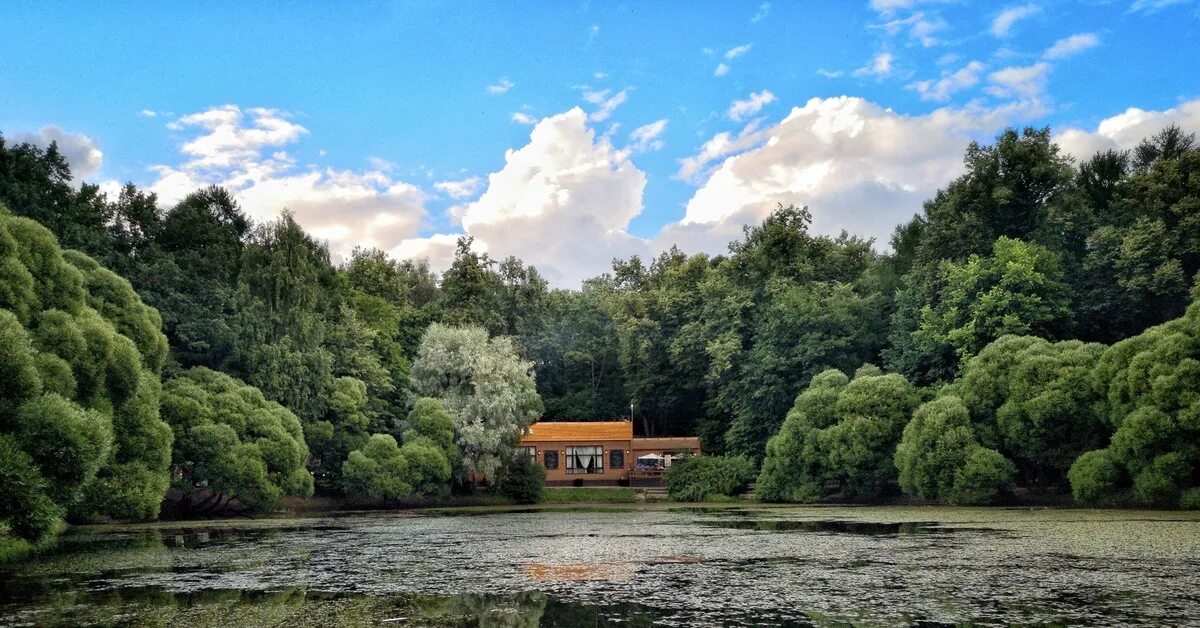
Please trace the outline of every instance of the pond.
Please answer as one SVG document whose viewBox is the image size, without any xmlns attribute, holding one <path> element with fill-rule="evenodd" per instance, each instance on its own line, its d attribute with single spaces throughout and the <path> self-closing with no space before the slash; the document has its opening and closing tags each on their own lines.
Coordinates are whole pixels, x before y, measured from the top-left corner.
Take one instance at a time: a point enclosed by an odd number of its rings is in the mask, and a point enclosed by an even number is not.
<svg viewBox="0 0 1200 628">
<path fill-rule="evenodd" d="M 0 570 L 0 625 L 128 625 L 132 626 L 229 625 L 307 626 L 350 625 L 563 626 L 824 625 L 850 623 L 879 625 L 1000 624 L 1155 625 L 1191 623 L 1200 617 L 1200 514 L 1172 512 L 1068 510 L 813 507 L 645 508 L 363 514 L 299 520 L 263 520 L 75 528 L 64 535 L 52 553 Z"/>
</svg>

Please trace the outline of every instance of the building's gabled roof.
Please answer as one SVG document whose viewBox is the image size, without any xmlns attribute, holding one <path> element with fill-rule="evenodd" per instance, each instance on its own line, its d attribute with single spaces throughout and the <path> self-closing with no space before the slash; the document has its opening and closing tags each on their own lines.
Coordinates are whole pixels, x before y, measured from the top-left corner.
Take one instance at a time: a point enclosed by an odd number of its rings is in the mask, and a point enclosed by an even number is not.
<svg viewBox="0 0 1200 628">
<path fill-rule="evenodd" d="M 633 426 L 631 421 L 616 421 L 614 422 L 540 422 L 532 424 L 523 438 L 523 442 L 559 442 L 608 441 L 629 440 L 633 439 Z"/>
</svg>

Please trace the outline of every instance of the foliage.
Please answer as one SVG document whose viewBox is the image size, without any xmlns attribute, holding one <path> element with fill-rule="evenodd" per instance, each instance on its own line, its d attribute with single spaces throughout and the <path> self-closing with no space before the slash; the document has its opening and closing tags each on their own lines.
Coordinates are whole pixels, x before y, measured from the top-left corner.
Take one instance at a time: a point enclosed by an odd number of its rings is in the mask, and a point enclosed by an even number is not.
<svg viewBox="0 0 1200 628">
<path fill-rule="evenodd" d="M 920 401 L 916 390 L 899 374 L 884 375 L 877 367 L 863 366 L 852 381 L 838 370 L 828 370 L 815 377 L 808 388 L 797 397 L 780 430 L 769 442 L 756 489 L 757 496 L 763 501 L 817 501 L 828 496 L 827 486 L 835 484 L 847 500 L 874 496 L 896 476 L 892 453 L 911 414 Z"/>
<path fill-rule="evenodd" d="M 746 456 L 693 456 L 674 461 L 665 474 L 665 480 L 670 498 L 676 501 L 688 501 L 701 502 L 713 498 L 737 496 L 743 492 L 755 478 L 754 462 Z"/>
<path fill-rule="evenodd" d="M 1107 420 L 1115 430 L 1107 448 L 1081 456 L 1071 471 L 1072 490 L 1081 500 L 1093 503 L 1111 500 L 1113 495 L 1132 489 L 1132 497 L 1143 504 L 1154 506 L 1179 506 L 1186 492 L 1198 486 L 1197 478 L 1200 473 L 1200 362 L 1200 302 L 1194 302 L 1182 317 L 1115 344 L 1106 351 L 1097 368 L 1098 376 L 1107 393 Z"/>
<path fill-rule="evenodd" d="M 463 468 L 467 473 L 493 476 L 507 454 L 519 441 L 521 433 L 542 413 L 542 403 L 537 394 L 531 364 L 518 357 L 511 341 L 506 337 L 488 338 L 486 331 L 478 327 L 455 328 L 435 323 L 426 330 L 413 366 L 413 382 L 419 393 L 441 399 L 454 421 L 456 438 L 463 457 Z"/>
<path fill-rule="evenodd" d="M 250 508 L 265 507 L 284 495 L 309 496 L 313 493 L 313 478 L 305 467 L 309 454 L 299 420 L 294 414 L 276 402 L 270 401 L 257 389 L 224 374 L 202 367 L 194 367 L 167 382 L 164 388 L 163 415 L 175 432 L 174 465 L 188 490 L 202 487 L 217 492 Z"/>
<path fill-rule="evenodd" d="M 404 424 L 403 439 L 405 443 L 426 439 L 443 452 L 452 469 L 456 471 L 462 466 L 462 455 L 455 438 L 454 423 L 452 416 L 446 410 L 440 399 L 425 397 L 416 401 Z"/>
<path fill-rule="evenodd" d="M 962 377 L 953 384 L 953 391 L 970 411 L 974 430 L 982 445 L 999 451 L 1016 463 L 1024 486 L 1047 484 L 1053 486 L 1063 481 L 1070 466 L 1080 454 L 1103 444 L 1109 433 L 1102 420 L 1102 394 L 1093 371 L 1104 352 L 1102 345 L 1068 341 L 1054 343 L 1028 336 L 1004 336 L 988 345 L 964 366 Z"/>
<path fill-rule="evenodd" d="M 896 449 L 895 464 L 899 471 L 898 481 L 903 490 L 913 496 L 959 504 L 980 504 L 993 502 L 1002 497 L 1013 485 L 1014 465 L 997 451 L 979 445 L 972 429 L 968 410 L 958 397 L 944 396 L 920 406 L 904 429 L 902 438 Z"/>
<path fill-rule="evenodd" d="M 546 470 L 542 465 L 538 464 L 528 456 L 517 454 L 512 456 L 502 470 L 499 485 L 501 494 L 519 504 L 533 504 L 542 501 Z"/>
<path fill-rule="evenodd" d="M 408 459 L 402 453 L 394 438 L 386 434 L 373 434 L 362 449 L 352 451 L 343 464 L 342 475 L 347 494 L 360 497 L 389 499 L 393 500 L 413 494 L 413 490 Z"/>
<path fill-rule="evenodd" d="M 171 436 L 169 428 L 159 419 L 159 375 L 167 351 L 157 312 L 143 303 L 127 282 L 81 253 L 61 250 L 51 232 L 31 220 L 12 216 L 0 205 L 0 430 L 5 462 L 0 474 L 0 518 L 8 519 L 15 532 L 31 540 L 50 532 L 54 520 L 69 512 L 78 517 L 100 515 L 133 519 L 154 519 L 166 488 Z"/>
</svg>

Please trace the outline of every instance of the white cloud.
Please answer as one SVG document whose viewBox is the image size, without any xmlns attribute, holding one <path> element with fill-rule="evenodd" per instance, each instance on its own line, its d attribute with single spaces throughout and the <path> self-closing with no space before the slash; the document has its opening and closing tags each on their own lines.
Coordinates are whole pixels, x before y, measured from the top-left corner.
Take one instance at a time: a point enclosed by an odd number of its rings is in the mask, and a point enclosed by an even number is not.
<svg viewBox="0 0 1200 628">
<path fill-rule="evenodd" d="M 953 73 L 945 72 L 939 80 L 925 80 L 911 83 L 907 87 L 918 92 L 923 100 L 938 102 L 946 102 L 956 93 L 974 86 L 979 82 L 981 73 L 986 68 L 981 62 L 973 61 Z"/>
<path fill-rule="evenodd" d="M 632 149 L 636 152 L 641 153 L 663 149 L 664 144 L 660 137 L 665 130 L 668 120 L 662 119 L 639 127 L 630 133 L 630 138 L 633 142 Z"/>
<path fill-rule="evenodd" d="M 823 68 L 819 68 L 816 73 L 827 78 L 835 78 L 843 76 L 844 72 L 840 70 L 832 71 L 827 70 Z"/>
<path fill-rule="evenodd" d="M 532 125 L 537 123 L 537 119 L 530 115 L 519 111 L 517 112 L 513 112 L 510 117 L 511 121 L 519 124 L 528 125 Z"/>
<path fill-rule="evenodd" d="M 727 132 L 719 133 L 704 143 L 697 154 L 679 160 L 680 167 L 675 176 L 680 179 L 696 183 L 708 175 L 710 165 L 717 160 L 732 154 L 743 151 L 760 143 L 765 136 L 760 127 L 760 120 L 755 120 L 742 129 L 737 136 Z"/>
<path fill-rule="evenodd" d="M 103 153 L 93 139 L 81 133 L 68 133 L 55 125 L 48 125 L 35 132 L 16 133 L 10 139 L 14 144 L 29 143 L 47 149 L 51 143 L 56 143 L 58 150 L 69 164 L 73 178 L 76 184 L 98 172 L 103 162 Z"/>
<path fill-rule="evenodd" d="M 617 108 L 627 100 L 628 88 L 620 91 L 610 97 L 611 90 L 605 89 L 605 90 L 585 92 L 583 96 L 584 101 L 599 107 L 588 116 L 589 120 L 595 122 L 601 122 L 607 120 Z"/>
<path fill-rule="evenodd" d="M 940 40 L 933 34 L 944 29 L 949 25 L 940 16 L 928 17 L 923 12 L 917 12 L 905 18 L 899 18 L 893 19 L 879 26 L 889 35 L 894 36 L 907 30 L 909 38 L 919 41 L 924 47 L 930 47 L 940 44 Z"/>
<path fill-rule="evenodd" d="M 1046 81 L 1050 68 L 1049 64 L 1045 62 L 1038 62 L 1028 66 L 1010 66 L 989 74 L 989 80 L 992 84 L 985 91 L 995 96 L 1005 98 L 1012 97 L 1037 98 L 1045 91 Z"/>
<path fill-rule="evenodd" d="M 1154 13 L 1160 10 L 1171 6 L 1189 3 L 1192 0 L 1136 0 L 1130 5 L 1129 12 L 1137 12 Z"/>
<path fill-rule="evenodd" d="M 1017 22 L 1040 12 L 1041 8 L 1037 4 L 1030 3 L 1009 8 L 999 13 L 993 20 L 989 31 L 996 37 L 1007 37 L 1010 33 L 1012 28 Z"/>
<path fill-rule="evenodd" d="M 395 179 L 389 174 L 390 164 L 378 159 L 364 171 L 328 169 L 300 168 L 284 148 L 307 134 L 307 129 L 291 121 L 287 112 L 262 108 L 243 109 L 235 105 L 225 105 L 180 118 L 167 126 L 187 136 L 179 148 L 185 160 L 180 164 L 151 166 L 158 178 L 149 186 L 167 206 L 205 185 L 221 185 L 233 192 L 249 215 L 259 221 L 275 218 L 284 208 L 291 209 L 299 223 L 316 236 L 329 241 L 333 253 L 343 255 L 359 244 L 387 249 L 414 235 L 425 218 L 424 194 L 417 186 Z"/>
<path fill-rule="evenodd" d="M 879 79 L 883 78 L 889 75 L 893 72 L 894 55 L 888 52 L 882 52 L 875 55 L 867 65 L 858 69 L 853 72 L 853 76 L 873 76 Z"/>
<path fill-rule="evenodd" d="M 947 53 L 940 56 L 936 61 L 937 65 L 948 65 L 956 62 L 962 59 L 960 55 L 956 53 Z"/>
<path fill-rule="evenodd" d="M 462 214 L 462 228 L 495 257 L 515 255 L 538 268 L 555 286 L 575 286 L 583 279 L 609 269 L 612 258 L 646 253 L 646 242 L 627 233 L 629 221 L 641 212 L 646 176 L 630 161 L 628 151 L 618 150 L 588 127 L 588 117 L 579 107 L 542 120 L 532 129 L 528 145 L 506 152 L 504 167 L 488 176 L 487 190 L 476 200 L 468 204 Z M 434 268 L 444 268 L 449 259 L 444 252 L 453 245 L 454 234 L 441 234 L 427 238 L 405 240 L 392 254 L 397 255 L 431 255 Z"/>
<path fill-rule="evenodd" d="M 1057 40 L 1044 54 L 1044 58 L 1049 59 L 1058 59 L 1068 57 L 1097 46 L 1099 43 L 1099 37 L 1093 33 L 1079 33 L 1068 37 Z"/>
<path fill-rule="evenodd" d="M 1077 128 L 1067 128 L 1057 135 L 1056 141 L 1064 151 L 1081 160 L 1103 150 L 1127 150 L 1133 148 L 1143 139 L 1153 135 L 1172 123 L 1189 132 L 1200 130 L 1200 98 L 1181 103 L 1176 107 L 1160 111 L 1150 111 L 1132 107 L 1119 114 L 1103 119 L 1092 132 Z"/>
<path fill-rule="evenodd" d="M 751 17 L 750 22 L 752 23 L 756 23 L 764 19 L 769 15 L 771 7 L 770 2 L 763 2 L 759 7 L 757 12 Z"/>
<path fill-rule="evenodd" d="M 144 110 L 139 111 L 138 115 L 142 117 L 148 117 L 152 118 L 158 115 L 157 111 L 146 109 L 142 109 Z"/>
<path fill-rule="evenodd" d="M 719 63 L 714 70 L 714 75 L 719 77 L 728 74 L 730 69 L 728 65 L 724 63 Z"/>
<path fill-rule="evenodd" d="M 741 56 L 749 52 L 752 48 L 752 44 L 744 44 L 730 49 L 724 53 L 724 58 L 727 60 L 732 60 Z"/>
<path fill-rule="evenodd" d="M 742 225 L 757 223 L 780 203 L 810 206 L 814 216 L 814 231 L 835 234 L 842 229 L 876 238 L 884 246 L 894 226 L 919 211 L 922 202 L 962 170 L 962 153 L 974 133 L 989 132 L 1027 116 L 1030 111 L 1017 103 L 990 110 L 976 106 L 939 109 L 924 115 L 902 115 L 860 98 L 841 97 L 809 100 L 803 107 L 795 107 L 779 124 L 746 133 L 748 140 L 733 150 L 728 133 L 714 138 L 703 150 L 713 155 L 726 155 L 687 203 L 684 220 L 665 228 L 653 242 L 660 249 L 676 242 L 687 250 L 722 251 L 728 241 L 740 237 Z"/>
<path fill-rule="evenodd" d="M 490 85 L 485 88 L 487 93 L 495 95 L 503 94 L 509 91 L 509 90 L 516 85 L 506 77 L 502 77 L 495 85 Z"/>
<path fill-rule="evenodd" d="M 760 111 L 767 105 L 776 101 L 776 96 L 768 90 L 765 89 L 757 93 L 751 93 L 745 100 L 735 100 L 731 105 L 727 113 L 728 118 L 734 121 L 741 121 L 745 118 L 756 114 Z"/>
<path fill-rule="evenodd" d="M 468 178 L 456 181 L 442 181 L 434 183 L 434 188 L 445 193 L 453 199 L 462 199 L 475 196 L 483 186 L 483 180 L 477 176 L 473 176 Z"/>
</svg>

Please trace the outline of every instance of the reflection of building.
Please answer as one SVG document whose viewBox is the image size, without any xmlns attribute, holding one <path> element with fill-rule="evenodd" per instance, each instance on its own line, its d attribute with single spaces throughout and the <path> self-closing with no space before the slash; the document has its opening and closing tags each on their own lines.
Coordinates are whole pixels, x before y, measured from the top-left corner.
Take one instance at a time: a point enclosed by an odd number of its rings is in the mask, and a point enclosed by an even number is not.
<svg viewBox="0 0 1200 628">
<path fill-rule="evenodd" d="M 626 421 L 609 422 L 541 422 L 531 425 L 521 443 L 521 449 L 547 469 L 546 485 L 553 486 L 585 485 L 654 484 L 660 483 L 662 472 L 674 458 L 685 454 L 697 456 L 700 452 L 699 439 L 695 437 L 633 438 L 633 423 Z"/>
</svg>

